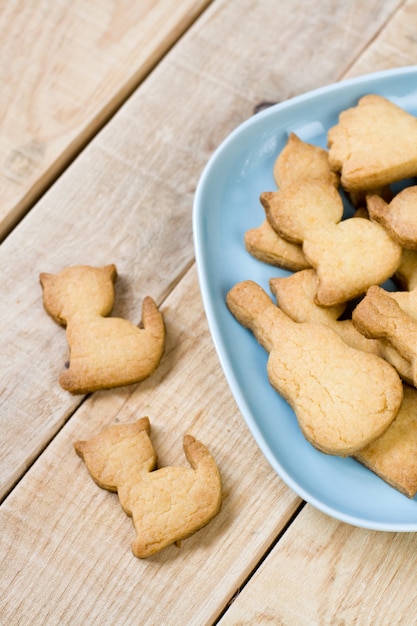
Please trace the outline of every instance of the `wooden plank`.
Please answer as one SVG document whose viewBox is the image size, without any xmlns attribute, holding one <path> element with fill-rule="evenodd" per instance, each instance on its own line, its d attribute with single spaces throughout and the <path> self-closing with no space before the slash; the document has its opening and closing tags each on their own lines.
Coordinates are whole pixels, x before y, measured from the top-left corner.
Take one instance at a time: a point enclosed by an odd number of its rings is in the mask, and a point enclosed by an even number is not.
<svg viewBox="0 0 417 626">
<path fill-rule="evenodd" d="M 250 116 L 259 102 L 281 99 L 337 78 L 385 21 L 396 2 L 332 3 L 330 18 L 326 2 L 311 17 L 302 10 L 303 3 L 295 4 L 291 20 L 285 6 L 280 4 L 271 14 L 269 0 L 246 0 L 239 8 L 227 2 L 216 3 L 148 78 L 112 121 L 97 137 L 5 241 L 0 249 L 0 272 L 3 296 L 0 306 L 4 329 L 0 341 L 4 358 L 0 385 L 3 401 L 0 407 L 0 477 L 0 496 L 7 492 L 80 403 L 80 399 L 71 397 L 57 386 L 57 376 L 68 357 L 64 333 L 43 312 L 38 276 L 41 271 L 55 272 L 65 266 L 80 263 L 100 265 L 115 261 L 121 276 L 115 313 L 139 322 L 142 297 L 149 294 L 161 302 L 193 260 L 191 209 L 194 190 L 205 162 L 224 137 L 239 123 Z M 335 55 L 321 55 L 321 70 L 313 77 L 307 61 L 307 49 L 322 46 L 322 27 L 331 34 Z M 348 17 L 354 9 L 357 24 L 364 24 L 349 39 L 338 41 Z M 277 57 L 276 34 L 283 24 L 286 38 L 280 42 L 281 52 Z M 240 29 L 235 28 L 241 10 L 246 17 Z M 302 33 L 301 39 L 292 36 L 294 31 Z"/>
<path fill-rule="evenodd" d="M 292 525 L 219 622 L 219 626 L 286 624 L 293 626 L 320 626 L 324 624 L 371 624 L 386 625 L 415 623 L 417 604 L 415 592 L 417 581 L 415 558 L 417 546 L 417 537 L 415 533 L 386 533 L 369 531 L 337 522 L 307 505 Z"/>
<path fill-rule="evenodd" d="M 0 508 L 2 571 L 0 579 L 0 624 L 40 624 L 187 624 L 211 624 L 234 590 L 270 543 L 297 508 L 299 500 L 274 474 L 244 425 L 219 367 L 207 326 L 200 298 L 196 272 L 194 267 L 183 279 L 181 289 L 175 290 L 162 307 L 168 331 L 167 357 L 154 378 L 140 386 L 92 395 L 67 424 Z M 180 550 L 174 545 L 146 561 L 135 559 L 130 548 L 134 533 L 131 520 L 123 513 L 116 495 L 99 489 L 74 451 L 72 442 L 95 435 L 107 424 L 132 421 L 147 414 L 152 424 L 152 437 L 161 465 L 187 465 L 182 452 L 182 436 L 189 432 L 204 442 L 215 457 L 221 472 L 224 493 L 222 510 L 208 526 L 183 542 Z M 202 585 L 198 580 L 202 575 L 207 582 Z"/>
<path fill-rule="evenodd" d="M 345 74 L 344 78 L 352 77 L 396 67 L 415 65 L 417 61 L 416 52 L 416 38 L 415 27 L 417 11 L 417 3 L 413 0 L 406 0 L 397 10 L 378 35 L 362 53 Z"/>
<path fill-rule="evenodd" d="M 0 94 L 0 186 L 2 200 L 0 210 L 0 240 L 47 187 L 62 169 L 77 153 L 124 100 L 208 4 L 210 0 L 162 0 L 124 3 L 119 0 L 111 3 L 102 0 L 87 5 L 82 0 L 66 1 L 35 0 L 30 2 L 4 2 L 0 7 L 0 80 L 2 87 Z"/>
</svg>

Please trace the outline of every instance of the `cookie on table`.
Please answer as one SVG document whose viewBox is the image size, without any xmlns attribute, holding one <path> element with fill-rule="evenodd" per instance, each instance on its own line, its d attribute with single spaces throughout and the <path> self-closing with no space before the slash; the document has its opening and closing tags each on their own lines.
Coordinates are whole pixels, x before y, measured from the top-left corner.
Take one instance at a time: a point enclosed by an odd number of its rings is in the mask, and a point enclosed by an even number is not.
<svg viewBox="0 0 417 626">
<path fill-rule="evenodd" d="M 92 478 L 101 488 L 118 493 L 120 503 L 126 514 L 132 517 L 136 535 L 132 545 L 132 553 L 139 558 L 146 558 L 194 534 L 215 517 L 221 508 L 222 496 L 221 478 L 214 458 L 205 446 L 188 433 L 183 439 L 183 450 L 191 467 L 170 466 L 156 469 L 156 455 L 150 436 L 151 429 L 149 419 L 144 417 L 131 424 L 119 424 L 106 427 L 102 432 L 89 440 L 77 441 L 74 445 L 77 454 L 83 459 Z"/>
<path fill-rule="evenodd" d="M 136 383 L 150 376 L 158 366 L 164 352 L 165 342 L 165 328 L 163 318 L 152 298 L 148 296 L 144 298 L 142 308 L 142 329 L 127 320 L 109 316 L 114 304 L 114 284 L 117 278 L 117 267 L 113 264 L 98 268 L 85 265 L 67 267 L 56 274 L 44 273 L 40 275 L 45 310 L 60 324 L 66 327 L 66 336 L 70 351 L 69 366 L 59 377 L 59 382 L 63 389 L 75 394 L 81 394 Z"/>
</svg>

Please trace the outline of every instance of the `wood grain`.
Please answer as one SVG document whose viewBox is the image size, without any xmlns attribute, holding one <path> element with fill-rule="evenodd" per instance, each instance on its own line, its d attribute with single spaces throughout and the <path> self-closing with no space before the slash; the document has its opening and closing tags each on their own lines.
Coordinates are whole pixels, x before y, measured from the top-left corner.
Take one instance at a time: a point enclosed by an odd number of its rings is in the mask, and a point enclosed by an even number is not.
<svg viewBox="0 0 417 626">
<path fill-rule="evenodd" d="M 0 80 L 2 87 L 0 94 L 0 185 L 2 201 L 0 208 L 0 240 L 48 186 L 70 160 L 77 154 L 208 4 L 210 0 L 149 0 L 138 2 L 107 2 L 100 0 L 87 7 L 82 0 L 66 1 L 35 0 L 29 3 L 21 2 L 2 3 L 0 9 Z"/>
<path fill-rule="evenodd" d="M 417 3 L 413 0 L 408 0 L 399 4 L 400 5 L 380 31 L 377 36 L 356 60 L 344 76 L 346 78 L 383 70 L 388 68 L 415 65 L 417 61 L 416 52 L 417 42 L 416 38 L 415 25 L 417 17 Z"/>
<path fill-rule="evenodd" d="M 219 626 L 240 625 L 290 624 L 294 626 L 333 624 L 352 624 L 388 626 L 394 624 L 414 624 L 417 607 L 417 601 L 414 591 L 417 580 L 415 569 L 415 554 L 417 547 L 417 538 L 415 533 L 398 534 L 369 531 L 338 522 L 307 505 L 299 516 L 219 622 Z"/>
</svg>

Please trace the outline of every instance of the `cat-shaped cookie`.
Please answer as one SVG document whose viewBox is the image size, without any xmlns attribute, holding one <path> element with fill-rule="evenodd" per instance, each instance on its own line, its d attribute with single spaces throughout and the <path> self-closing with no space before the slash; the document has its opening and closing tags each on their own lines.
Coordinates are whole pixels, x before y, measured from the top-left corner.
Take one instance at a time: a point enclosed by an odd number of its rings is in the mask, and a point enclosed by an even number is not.
<svg viewBox="0 0 417 626">
<path fill-rule="evenodd" d="M 322 148 L 303 141 L 294 133 L 290 133 L 283 149 L 275 160 L 273 171 L 274 179 L 277 185 L 281 189 L 290 184 L 303 184 L 308 180 L 322 180 L 333 186 L 337 186 L 339 177 L 330 170 L 327 151 Z M 268 264 L 273 265 L 289 270 L 296 271 L 311 267 L 303 252 L 300 243 L 295 243 L 281 236 L 271 225 L 267 218 L 259 226 L 246 231 L 244 239 L 246 249 L 254 257 Z"/>
<path fill-rule="evenodd" d="M 359 99 L 357 105 L 341 112 L 338 123 L 328 130 L 329 161 L 332 170 L 341 174 L 341 184 L 347 191 L 370 190 L 417 175 L 417 118 L 383 96 L 376 94 L 368 94 Z"/>
<path fill-rule="evenodd" d="M 330 306 L 349 301 L 363 294 L 370 285 L 382 283 L 393 275 L 401 264 L 402 246 L 392 239 L 381 225 L 362 217 L 355 216 L 343 220 L 343 202 L 338 190 L 331 184 L 318 180 L 307 180 L 304 184 L 296 183 L 290 184 L 275 192 L 265 192 L 260 195 L 268 220 L 274 229 L 283 237 L 294 243 L 301 244 L 304 255 L 317 273 L 318 283 L 316 298 L 317 304 Z"/>
<path fill-rule="evenodd" d="M 227 305 L 237 320 L 252 331 L 260 344 L 269 352 L 267 369 L 270 383 L 291 405 L 296 415 L 301 429 L 307 439 L 322 452 L 344 456 L 354 453 L 379 436 L 386 430 L 397 414 L 403 397 L 402 383 L 395 369 L 380 357 L 348 346 L 334 330 L 322 324 L 298 323 L 293 321 L 275 305 L 263 289 L 252 281 L 248 280 L 235 285 L 227 294 Z"/>
<path fill-rule="evenodd" d="M 324 324 L 334 329 L 347 344 L 355 348 L 376 354 L 386 359 L 397 371 L 404 380 L 412 383 L 411 364 L 404 358 L 391 346 L 385 340 L 365 337 L 354 325 L 351 318 L 339 319 L 345 312 L 347 304 L 322 307 L 316 304 L 315 299 L 317 288 L 317 277 L 314 270 L 304 270 L 293 274 L 287 277 L 279 277 L 270 279 L 270 289 L 277 299 L 278 306 L 293 320 L 297 322 L 315 322 Z M 396 292 L 399 299 L 403 301 L 405 306 L 410 294 L 406 292 Z M 417 317 L 417 291 L 411 303 L 415 302 L 414 309 Z"/>
<path fill-rule="evenodd" d="M 165 330 L 163 318 L 152 298 L 148 296 L 143 300 L 142 313 L 142 329 L 125 319 L 108 317 L 114 304 L 114 286 L 117 276 L 115 264 L 99 268 L 81 265 L 66 268 L 56 274 L 44 273 L 40 275 L 45 309 L 58 323 L 66 327 L 66 335 L 70 351 L 69 367 L 59 376 L 59 382 L 64 389 L 77 394 L 81 394 L 139 382 L 151 375 L 158 365 L 163 355 L 165 343 Z"/>
<path fill-rule="evenodd" d="M 392 239 L 396 241 L 404 248 L 412 250 L 417 250 L 417 225 L 416 214 L 417 192 L 417 185 L 413 185 L 404 189 L 397 194 L 388 202 L 382 197 L 376 194 L 368 194 L 366 197 L 366 204 L 370 219 L 381 224 L 387 231 Z"/>
<path fill-rule="evenodd" d="M 395 366 L 404 380 L 417 387 L 417 287 L 408 292 L 389 292 L 376 285 L 369 288 L 365 296 L 355 308 L 352 314 L 352 319 L 355 326 L 366 337 L 380 340 L 386 347 L 384 358 Z M 392 359 L 392 354 L 401 356 L 402 360 L 408 363 L 408 370 L 403 372 L 397 365 L 397 361 Z"/>
<path fill-rule="evenodd" d="M 414 497 L 417 491 L 417 389 L 404 384 L 403 389 L 404 393 L 403 401 L 396 417 L 383 434 L 352 456 L 365 465 L 389 484 L 409 497 Z M 276 296 L 279 307 L 296 322 L 316 322 L 332 327 L 349 346 L 383 356 L 388 348 L 379 339 L 368 339 L 355 328 L 351 319 L 338 319 L 344 312 L 345 306 L 321 307 L 315 304 L 314 299 L 317 281 L 314 270 L 304 270 L 289 276 L 269 279 L 272 293 Z M 391 362 L 398 371 L 410 372 L 410 364 L 391 348 L 390 352 Z"/>
<path fill-rule="evenodd" d="M 222 498 L 221 478 L 215 460 L 204 445 L 189 434 L 185 435 L 183 441 L 184 454 L 192 467 L 171 466 L 155 469 L 157 457 L 150 438 L 150 422 L 146 416 L 133 423 L 108 426 L 100 433 L 87 441 L 79 441 L 74 444 L 76 452 L 84 461 L 91 476 L 100 487 L 117 492 L 122 509 L 132 517 L 137 536 L 132 543 L 132 552 L 139 558 L 149 557 L 172 543 L 181 541 L 206 525 L 220 510 Z"/>
</svg>

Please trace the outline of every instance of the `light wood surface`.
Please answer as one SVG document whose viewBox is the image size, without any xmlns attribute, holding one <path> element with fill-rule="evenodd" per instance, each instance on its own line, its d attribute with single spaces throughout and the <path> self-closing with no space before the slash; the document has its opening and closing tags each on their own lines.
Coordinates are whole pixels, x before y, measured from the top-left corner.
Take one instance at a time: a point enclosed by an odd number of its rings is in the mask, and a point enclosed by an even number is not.
<svg viewBox="0 0 417 626">
<path fill-rule="evenodd" d="M 0 207 L 0 239 L 4 236 L 54 179 L 108 119 L 208 4 L 209 0 L 142 0 L 138 2 L 93 2 L 88 5 L 82 0 L 66 1 L 36 0 L 32 2 L 4 2 L 0 8 L 0 76 L 2 88 L 0 95 L 0 185 L 2 201 Z"/>
<path fill-rule="evenodd" d="M 192 240 L 192 205 L 195 188 L 205 163 L 223 138 L 264 103 L 276 102 L 345 77 L 417 63 L 417 2 L 262 0 L 196 2 L 79 3 L 38 1 L 31 3 L 7 3 L 0 13 L 1 47 L 10 61 L 1 64 L 9 85 L 0 99 L 0 139 L 3 232 L 14 226 L 0 247 L 1 298 L 0 465 L 2 503 L 0 509 L 0 625 L 155 624 L 414 624 L 416 611 L 415 536 L 364 531 L 332 520 L 302 502 L 275 474 L 249 434 L 225 381 L 208 330 L 199 291 Z M 91 436 L 108 424 L 129 421 L 148 414 L 160 464 L 185 464 L 180 440 L 187 431 L 203 441 L 216 457 L 223 480 L 223 506 L 218 516 L 197 534 L 145 561 L 134 558 L 129 548 L 134 534 L 131 520 L 122 512 L 116 495 L 97 488 L 72 448 L 75 440 Z M 139 323 L 142 298 L 151 294 L 163 311 L 167 328 L 167 351 L 156 373 L 141 384 L 85 397 L 72 396 L 61 389 L 56 381 L 68 357 L 64 331 L 43 310 L 38 274 L 78 263 L 101 265 L 114 262 L 119 270 L 114 313 Z M 20 161 L 19 147 L 37 144 L 34 127 L 45 130 L 47 151 L 19 184 L 3 175 L 8 155 L 14 154 L 25 170 L 32 153 Z"/>
<path fill-rule="evenodd" d="M 414 591 L 416 581 L 415 568 L 415 553 L 417 545 L 417 537 L 412 533 L 399 534 L 375 532 L 353 527 L 330 519 L 320 512 L 307 505 L 251 579 L 220 621 L 221 626 L 278 623 L 294 626 L 332 624 L 390 625 L 415 623 L 417 603 Z"/>
</svg>

